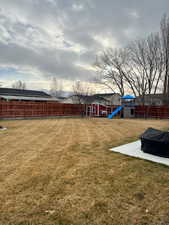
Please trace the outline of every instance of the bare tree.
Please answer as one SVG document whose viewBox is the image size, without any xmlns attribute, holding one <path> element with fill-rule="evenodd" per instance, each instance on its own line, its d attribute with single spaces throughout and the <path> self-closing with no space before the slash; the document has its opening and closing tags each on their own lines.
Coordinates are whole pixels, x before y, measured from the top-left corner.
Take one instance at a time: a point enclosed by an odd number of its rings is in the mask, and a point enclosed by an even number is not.
<svg viewBox="0 0 169 225">
<path fill-rule="evenodd" d="M 147 39 L 139 40 L 131 43 L 128 48 L 129 49 L 129 53 L 128 68 L 130 68 L 130 70 L 126 77 L 126 80 L 130 86 L 132 90 L 134 89 L 133 93 L 139 96 L 141 96 L 143 105 L 144 103 L 144 99 L 146 94 L 156 94 L 159 89 L 161 79 L 163 71 L 163 63 L 162 50 L 160 42 L 160 39 L 158 34 L 151 34 Z"/>
<path fill-rule="evenodd" d="M 19 80 L 17 81 L 16 82 L 12 84 L 12 88 L 17 89 L 25 90 L 26 88 L 26 83 Z"/>
<path fill-rule="evenodd" d="M 110 88 L 113 92 L 117 91 L 118 92 L 123 96 L 126 92 L 132 92 L 135 96 L 140 95 L 141 95 L 140 84 L 140 76 L 133 65 L 132 66 L 131 49 L 127 48 L 122 48 L 124 49 L 120 49 L 112 50 L 114 49 L 109 49 L 106 53 L 104 52 L 100 58 L 100 62 L 96 64 L 101 70 L 102 76 L 102 78 L 101 83 L 102 81 L 106 84 L 105 85 L 110 87 Z"/>
<path fill-rule="evenodd" d="M 161 42 L 158 34 L 150 34 L 146 39 L 140 40 L 135 41 L 130 43 L 126 48 L 114 50 L 110 49 L 103 53 L 97 60 L 96 65 L 99 70 L 101 77 L 100 82 L 109 87 L 113 92 L 118 91 L 122 96 L 126 92 L 131 92 L 136 96 L 140 96 L 144 105 L 144 98 L 146 94 L 155 94 L 159 89 L 163 72 L 163 56 Z"/>
<path fill-rule="evenodd" d="M 162 47 L 160 39 L 159 33 L 155 33 L 157 34 L 152 34 L 148 37 L 146 41 L 147 53 L 147 64 L 148 69 L 146 75 L 146 77 L 148 81 L 148 94 L 152 94 L 151 93 L 155 94 L 161 90 L 161 84 L 162 86 L 161 80 L 163 76 L 164 68 L 164 64 Z"/>
<path fill-rule="evenodd" d="M 122 95 L 124 95 L 125 89 L 125 81 L 124 83 L 125 78 L 125 74 L 127 73 L 125 65 L 126 63 L 127 57 L 127 53 L 126 49 L 107 49 L 109 50 L 103 52 L 99 57 L 97 57 L 95 65 L 97 69 L 100 76 L 98 80 L 98 82 L 99 82 L 107 87 L 112 90 L 113 93 L 117 92 L 121 94 Z"/>
<path fill-rule="evenodd" d="M 164 104 L 169 104 L 169 17 L 168 17 L 165 15 L 164 15 L 161 21 L 161 28 L 160 32 L 161 36 L 161 41 L 163 49 L 164 65 L 164 73 L 163 86 L 163 90 Z"/>
<path fill-rule="evenodd" d="M 63 86 L 61 81 L 56 79 L 56 77 L 53 77 L 51 81 L 51 85 L 50 92 L 51 96 L 55 97 L 59 97 L 62 96 L 63 92 Z"/>
<path fill-rule="evenodd" d="M 85 85 L 80 81 L 76 81 L 73 85 L 73 87 L 72 85 L 74 96 L 73 94 L 74 99 L 74 103 L 82 104 L 86 104 L 87 103 L 86 101 L 86 97 L 92 95 L 93 93 L 93 91 L 89 86 Z"/>
</svg>

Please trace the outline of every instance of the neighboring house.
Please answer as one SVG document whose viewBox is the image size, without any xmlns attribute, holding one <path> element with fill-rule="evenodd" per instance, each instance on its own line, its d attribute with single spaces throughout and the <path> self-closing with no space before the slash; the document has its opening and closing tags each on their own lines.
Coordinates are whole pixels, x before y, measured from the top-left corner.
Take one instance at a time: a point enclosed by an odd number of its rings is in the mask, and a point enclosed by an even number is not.
<svg viewBox="0 0 169 225">
<path fill-rule="evenodd" d="M 71 96 L 70 96 L 66 98 L 61 101 L 63 103 L 78 104 L 102 104 L 104 105 L 108 103 L 109 102 L 105 99 L 101 97 L 97 96 L 92 96 L 94 95 L 88 96 L 79 96 L 73 95 Z"/>
<path fill-rule="evenodd" d="M 61 97 L 57 97 L 58 101 L 63 103 L 67 98 L 68 97 L 63 97 L 59 96 Z"/>
<path fill-rule="evenodd" d="M 108 105 L 108 101 L 104 98 L 99 96 L 93 95 L 89 96 L 84 96 L 83 99 L 84 104 L 97 104 L 104 105 Z"/>
<path fill-rule="evenodd" d="M 73 95 L 72 96 L 61 98 L 59 98 L 59 100 L 61 103 L 74 104 L 79 104 L 79 101 L 77 96 Z"/>
<path fill-rule="evenodd" d="M 116 93 L 105 93 L 101 94 L 96 94 L 93 96 L 98 96 L 104 98 L 108 103 L 108 105 L 120 105 L 121 103 L 121 98 L 120 94 Z"/>
<path fill-rule="evenodd" d="M 79 96 L 73 95 L 66 98 L 61 101 L 63 103 L 80 104 L 78 103 L 85 104 L 92 104 L 109 105 L 120 105 L 121 103 L 121 99 L 119 94 L 114 93 L 111 93 L 107 94 L 98 94 L 87 96 Z"/>
<path fill-rule="evenodd" d="M 0 88 L 0 99 L 8 101 L 13 101 L 11 100 L 20 101 L 59 101 L 55 98 L 53 98 L 48 94 L 42 91 L 29 90 L 25 90 L 9 88 Z"/>
<path fill-rule="evenodd" d="M 159 106 L 163 105 L 163 94 L 147 94 L 146 96 L 145 94 L 144 101 L 144 105 Z M 142 97 L 136 97 L 135 101 L 135 105 L 142 105 Z"/>
</svg>

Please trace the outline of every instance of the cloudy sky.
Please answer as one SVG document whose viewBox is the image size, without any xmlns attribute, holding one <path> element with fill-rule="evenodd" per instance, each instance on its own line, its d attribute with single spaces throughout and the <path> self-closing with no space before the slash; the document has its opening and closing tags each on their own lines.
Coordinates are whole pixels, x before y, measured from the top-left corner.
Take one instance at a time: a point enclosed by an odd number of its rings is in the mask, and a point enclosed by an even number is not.
<svg viewBox="0 0 169 225">
<path fill-rule="evenodd" d="M 49 88 L 51 76 L 55 76 L 60 80 L 64 81 L 65 87 L 68 91 L 73 80 L 81 80 L 86 81 L 91 80 L 95 73 L 92 65 L 95 60 L 96 54 L 108 47 L 117 48 L 126 44 L 130 41 L 137 38 L 145 36 L 151 32 L 159 30 L 159 26 L 160 20 L 163 14 L 169 12 L 169 0 L 87 0 L 0 0 L 0 81 L 2 81 L 4 86 L 9 87 L 14 80 L 21 80 L 26 82 L 28 88 L 34 89 Z"/>
</svg>

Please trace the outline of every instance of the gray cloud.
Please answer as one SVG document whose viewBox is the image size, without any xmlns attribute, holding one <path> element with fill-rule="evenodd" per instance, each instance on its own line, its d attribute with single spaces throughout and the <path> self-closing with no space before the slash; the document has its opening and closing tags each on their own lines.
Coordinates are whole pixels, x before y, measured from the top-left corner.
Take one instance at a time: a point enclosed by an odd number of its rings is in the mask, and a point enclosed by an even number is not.
<svg viewBox="0 0 169 225">
<path fill-rule="evenodd" d="M 69 52 L 63 50 L 59 50 L 55 51 L 50 49 L 41 49 L 41 52 L 36 52 L 29 48 L 24 47 L 16 45 L 17 44 L 0 44 L 0 50 L 1 64 L 4 65 L 16 65 L 24 70 L 24 67 L 27 68 L 34 70 L 39 70 L 43 75 L 47 77 L 50 76 L 57 76 L 60 78 L 76 79 L 79 77 L 84 78 L 82 77 L 86 78 L 85 73 L 85 71 L 76 66 L 71 62 L 76 62 L 77 58 L 77 56 L 75 53 Z"/>
<path fill-rule="evenodd" d="M 79 79 L 87 80 L 92 76 L 93 72 L 88 69 L 86 65 L 92 65 L 95 59 L 96 54 L 109 44 L 110 46 L 115 47 L 126 45 L 130 41 L 136 38 L 144 36 L 151 32 L 158 31 L 161 17 L 164 13 L 169 11 L 169 4 L 168 0 L 151 0 L 147 1 L 131 0 L 122 1 L 108 0 L 106 1 L 100 0 L 30 0 L 1 0 L 0 11 L 0 65 L 13 66 L 32 69 L 39 72 L 42 76 L 48 77 L 52 75 L 61 78 L 73 80 L 78 78 Z"/>
</svg>

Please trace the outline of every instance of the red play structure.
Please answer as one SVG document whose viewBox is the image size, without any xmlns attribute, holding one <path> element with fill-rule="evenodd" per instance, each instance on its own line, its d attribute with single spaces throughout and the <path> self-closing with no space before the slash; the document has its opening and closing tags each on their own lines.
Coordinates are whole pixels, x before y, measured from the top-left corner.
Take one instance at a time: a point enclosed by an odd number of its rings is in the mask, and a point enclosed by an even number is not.
<svg viewBox="0 0 169 225">
<path fill-rule="evenodd" d="M 92 104 L 90 105 L 86 105 L 86 110 L 85 114 L 86 116 L 101 117 L 106 117 L 114 111 L 118 106 L 112 105 L 114 106 L 106 106 L 98 104 Z M 120 116 L 120 113 L 119 114 Z"/>
</svg>

